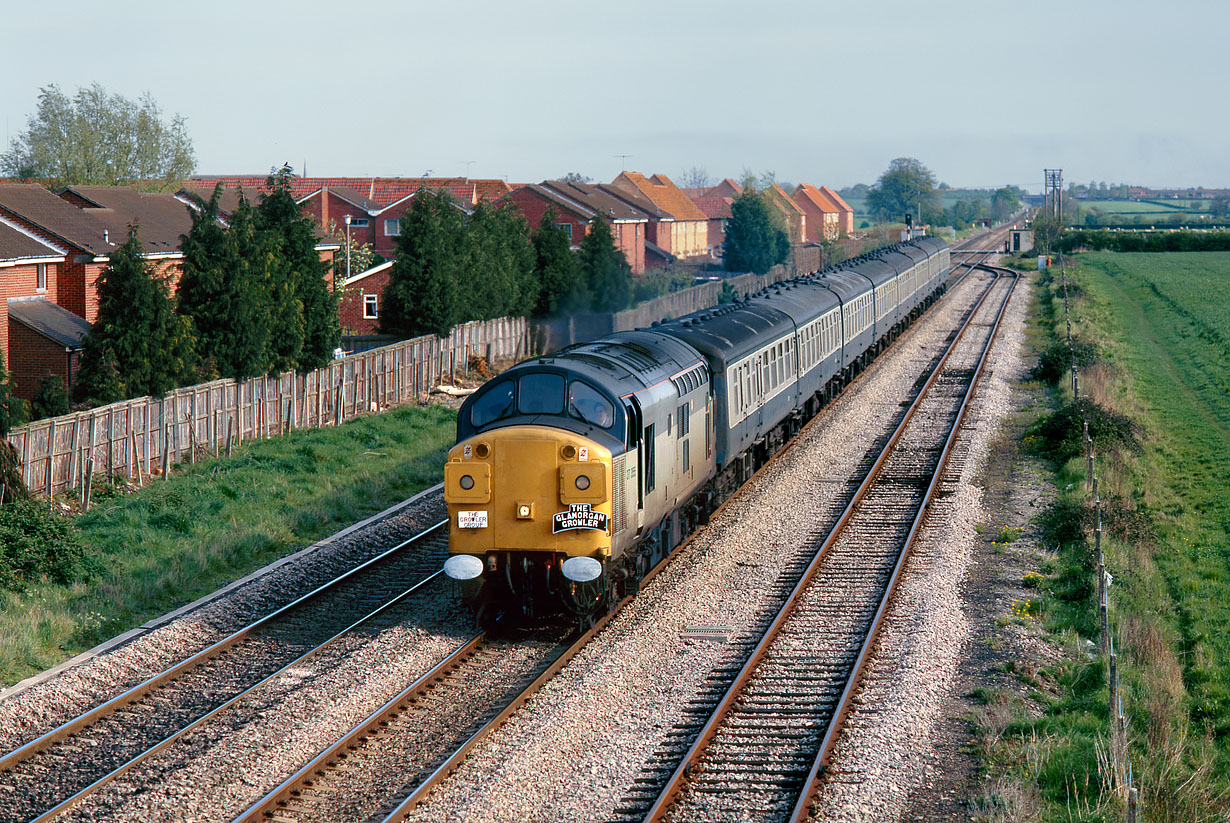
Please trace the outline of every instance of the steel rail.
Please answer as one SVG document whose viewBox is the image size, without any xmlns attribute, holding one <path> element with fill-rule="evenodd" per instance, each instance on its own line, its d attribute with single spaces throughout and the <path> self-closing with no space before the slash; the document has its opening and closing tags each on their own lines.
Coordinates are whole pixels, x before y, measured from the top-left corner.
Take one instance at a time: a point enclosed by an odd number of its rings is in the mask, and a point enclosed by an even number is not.
<svg viewBox="0 0 1230 823">
<path fill-rule="evenodd" d="M 476 731 L 384 818 L 385 823 L 396 823 L 403 820 L 424 800 L 427 793 L 454 773 L 472 750 L 499 728 L 557 673 L 635 597 L 631 596 L 621 601 L 614 610 L 605 615 L 586 631 L 498 714 Z M 441 671 L 482 642 L 485 635 L 480 635 L 459 649 L 430 672 L 420 678 L 314 757 L 254 805 L 234 819 L 231 823 L 251 823 L 273 814 L 308 783 L 314 775 L 336 755 L 372 733 L 413 693 Z M 665 566 L 669 559 L 690 542 L 691 535 L 654 567 L 640 582 L 641 587 L 650 582 Z M 774 457 L 788 452 L 798 442 L 801 429 Z M 719 504 L 712 515 L 717 515 L 738 496 L 737 492 Z M 947 356 L 947 351 L 926 385 L 929 386 Z M 970 318 L 985 298 L 985 293 L 970 314 Z M 752 477 L 762 473 L 769 464 L 765 464 Z M 952 343 L 954 348 L 963 330 Z"/>
<path fill-rule="evenodd" d="M 447 525 L 446 521 L 441 521 L 283 606 L 133 687 L 12 751 L 0 759 L 0 772 L 5 771 L 128 705 L 135 703 L 187 671 L 233 647 L 289 611 L 317 598 L 358 574 Z M 66 810 L 96 790 L 170 744 L 190 730 L 292 666 L 310 656 L 385 610 L 437 577 L 442 573 L 436 571 L 353 624 L 259 682 L 250 686 L 229 700 L 115 769 L 33 819 L 29 823 L 40 823 Z"/>
<path fill-rule="evenodd" d="M 375 735 L 391 716 L 405 711 L 404 703 L 413 695 L 424 690 L 428 684 L 440 677 L 441 673 L 471 654 L 489 638 L 485 632 L 473 637 L 459 647 L 336 741 L 319 753 L 243 813 L 233 819 L 232 823 L 249 823 L 270 816 L 294 797 L 312 780 L 312 776 L 322 769 L 342 751 L 352 747 L 366 737 Z"/>
<path fill-rule="evenodd" d="M 1013 281 L 996 314 L 992 328 L 961 401 L 956 416 L 944 441 L 939 462 L 933 474 L 876 611 L 870 631 L 860 650 L 827 729 L 818 755 L 803 783 L 803 787 L 790 818 L 790 823 L 797 823 L 808 817 L 818 790 L 818 783 L 829 765 L 837 737 L 852 709 L 853 698 L 861 682 L 871 655 L 877 643 L 891 599 L 946 468 L 967 411 L 999 333 L 1002 320 L 1020 279 L 1018 274 L 1014 273 Z"/>
<path fill-rule="evenodd" d="M 810 563 L 745 663 L 740 669 L 735 678 L 643 819 L 647 821 L 662 821 L 681 792 L 699 756 L 712 740 L 745 686 L 766 655 L 773 640 L 794 609 L 802 593 L 807 589 L 836 540 L 874 483 L 887 459 L 945 365 L 994 287 L 994 281 L 980 297 L 904 415 Z"/>
</svg>

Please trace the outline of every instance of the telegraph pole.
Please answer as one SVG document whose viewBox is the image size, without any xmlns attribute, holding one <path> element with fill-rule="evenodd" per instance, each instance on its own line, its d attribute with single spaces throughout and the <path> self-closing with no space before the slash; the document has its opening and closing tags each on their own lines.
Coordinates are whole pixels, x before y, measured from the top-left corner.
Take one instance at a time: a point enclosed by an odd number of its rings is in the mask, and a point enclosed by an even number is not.
<svg viewBox="0 0 1230 823">
<path fill-rule="evenodd" d="M 1055 218 L 1058 224 L 1062 226 L 1062 203 L 1061 199 L 1062 183 L 1062 169 L 1045 169 L 1044 174 L 1047 209 Z"/>
</svg>

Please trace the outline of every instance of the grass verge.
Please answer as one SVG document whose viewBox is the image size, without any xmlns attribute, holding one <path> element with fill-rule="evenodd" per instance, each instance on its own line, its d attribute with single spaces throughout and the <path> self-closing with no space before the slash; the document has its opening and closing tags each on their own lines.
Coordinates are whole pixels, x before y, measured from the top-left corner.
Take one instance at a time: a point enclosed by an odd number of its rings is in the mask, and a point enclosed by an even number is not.
<svg viewBox="0 0 1230 823">
<path fill-rule="evenodd" d="M 93 510 L 74 519 L 74 529 L 101 570 L 86 581 L 59 583 L 44 579 L 19 591 L 0 591 L 0 683 L 7 685 L 53 665 L 97 643 L 206 594 L 267 563 L 383 509 L 439 481 L 446 451 L 455 439 L 455 411 L 442 406 L 410 407 L 359 418 L 338 427 L 295 432 L 285 437 L 244 444 L 233 456 L 179 467 L 165 482 L 159 481 L 128 495 L 99 490 Z"/>
<path fill-rule="evenodd" d="M 1098 341 L 1097 357 L 1080 368 L 1082 399 L 1098 409 L 1106 432 L 1098 458 L 1104 525 L 1103 549 L 1111 575 L 1110 620 L 1118 651 L 1122 698 L 1142 821 L 1224 821 L 1230 813 L 1230 457 L 1230 354 L 1224 311 L 1213 311 L 1206 298 L 1224 293 L 1230 273 L 1230 254 L 1086 254 L 1070 270 L 1074 338 Z M 1042 580 L 1030 581 L 1042 594 L 1043 627 L 1063 653 L 1041 676 L 1056 685 L 1035 715 L 1014 709 L 1008 697 L 991 695 L 984 718 L 976 718 L 990 785 L 1001 786 L 977 811 L 986 820 L 1122 820 L 1123 803 L 1111 774 L 1105 657 L 1097 654 L 1098 626 L 1090 515 L 1083 458 L 1072 453 L 1072 400 L 1066 379 L 1059 378 L 1052 400 L 1057 412 L 1031 430 L 1025 446 L 1053 460 L 1057 498 L 1039 523 L 1048 547 L 1059 549 Z M 1065 335 L 1063 304 L 1057 283 L 1043 277 L 1039 293 L 1040 351 Z"/>
</svg>

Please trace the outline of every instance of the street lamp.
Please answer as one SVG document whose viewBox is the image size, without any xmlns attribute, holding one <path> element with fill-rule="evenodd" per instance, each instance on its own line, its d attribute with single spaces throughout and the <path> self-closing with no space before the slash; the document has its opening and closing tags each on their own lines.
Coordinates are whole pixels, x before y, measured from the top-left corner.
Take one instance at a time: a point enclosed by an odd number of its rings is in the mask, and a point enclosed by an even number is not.
<svg viewBox="0 0 1230 823">
<path fill-rule="evenodd" d="M 350 232 L 352 221 L 352 216 L 348 214 L 344 216 L 344 221 L 346 229 L 346 279 L 349 280 L 351 273 L 351 247 Z"/>
</svg>

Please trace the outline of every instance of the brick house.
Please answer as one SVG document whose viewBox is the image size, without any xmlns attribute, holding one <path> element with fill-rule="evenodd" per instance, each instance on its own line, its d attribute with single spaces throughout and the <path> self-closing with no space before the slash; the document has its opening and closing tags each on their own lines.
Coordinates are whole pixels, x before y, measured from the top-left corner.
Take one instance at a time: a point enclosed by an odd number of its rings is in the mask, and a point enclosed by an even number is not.
<svg viewBox="0 0 1230 823">
<path fill-rule="evenodd" d="M 808 242 L 819 243 L 837 239 L 840 233 L 840 209 L 833 203 L 817 188 L 809 184 L 801 184 L 793 191 L 792 198 L 806 215 L 805 236 Z"/>
<path fill-rule="evenodd" d="M 826 186 L 822 186 L 819 191 L 839 209 L 839 237 L 851 237 L 854 232 L 854 211 L 837 192 Z"/>
<path fill-rule="evenodd" d="M 369 244 L 374 252 L 385 258 L 393 257 L 402 216 L 412 206 L 414 194 L 423 189 L 446 192 L 468 212 L 480 201 L 494 202 L 512 192 L 512 187 L 503 180 L 458 178 L 298 177 L 291 177 L 290 190 L 303 210 L 331 237 L 345 239 L 345 216 L 351 216 L 350 239 L 353 245 Z M 242 190 L 256 202 L 266 190 L 266 176 L 197 176 L 187 182 L 183 189 L 207 200 L 217 183 L 222 183 L 226 190 Z"/>
<path fill-rule="evenodd" d="M 648 241 L 667 255 L 682 259 L 707 257 L 710 252 L 708 237 L 709 217 L 664 175 L 656 174 L 648 178 L 637 172 L 622 172 L 610 185 L 600 187 L 606 192 L 615 194 L 636 208 L 649 214 L 646 237 Z M 647 200 L 654 208 L 653 212 L 648 211 L 641 203 Z"/>
<path fill-rule="evenodd" d="M 90 328 L 90 324 L 43 296 L 8 298 L 7 303 L 9 345 L 15 354 L 10 371 L 14 395 L 23 399 L 31 399 L 37 392 L 43 380 L 51 376 L 58 376 L 70 393 L 80 364 L 83 341 Z"/>
<path fill-rule="evenodd" d="M 733 198 L 726 196 L 710 196 L 705 189 L 701 194 L 689 196 L 691 200 L 706 216 L 708 221 L 707 240 L 710 256 L 716 259 L 721 259 L 725 238 L 725 223 L 731 216 L 731 207 L 733 203 Z"/>
<path fill-rule="evenodd" d="M 614 244 L 625 256 L 634 275 L 643 274 L 646 268 L 645 253 L 646 231 L 649 220 L 648 215 L 597 185 L 559 180 L 546 180 L 541 183 L 522 186 L 496 203 L 509 203 L 516 207 L 525 218 L 531 231 L 535 229 L 549 209 L 554 210 L 556 225 L 568 233 L 572 248 L 577 249 L 590 229 L 590 220 L 599 215 L 610 227 Z"/>
<path fill-rule="evenodd" d="M 762 192 L 778 216 L 791 244 L 800 244 L 806 242 L 806 213 L 779 185 L 773 184 Z"/>
<path fill-rule="evenodd" d="M 340 288 L 339 307 L 339 320 L 344 335 L 374 335 L 379 333 L 379 315 L 383 293 L 389 282 L 394 261 L 387 261 L 360 273 L 355 274 L 343 281 Z"/>
<path fill-rule="evenodd" d="M 57 295 L 60 269 L 69 251 L 66 247 L 34 232 L 7 218 L 0 216 L 0 356 L 9 370 L 16 396 L 29 399 L 37 389 L 39 382 L 49 374 L 59 374 L 67 385 L 71 380 L 73 364 L 63 358 L 39 357 L 27 363 L 25 355 L 13 359 L 13 336 L 22 337 L 25 333 L 20 330 L 14 331 L 9 306 L 28 300 L 41 300 L 54 306 Z M 19 340 L 17 348 L 20 354 L 22 347 Z"/>
</svg>

